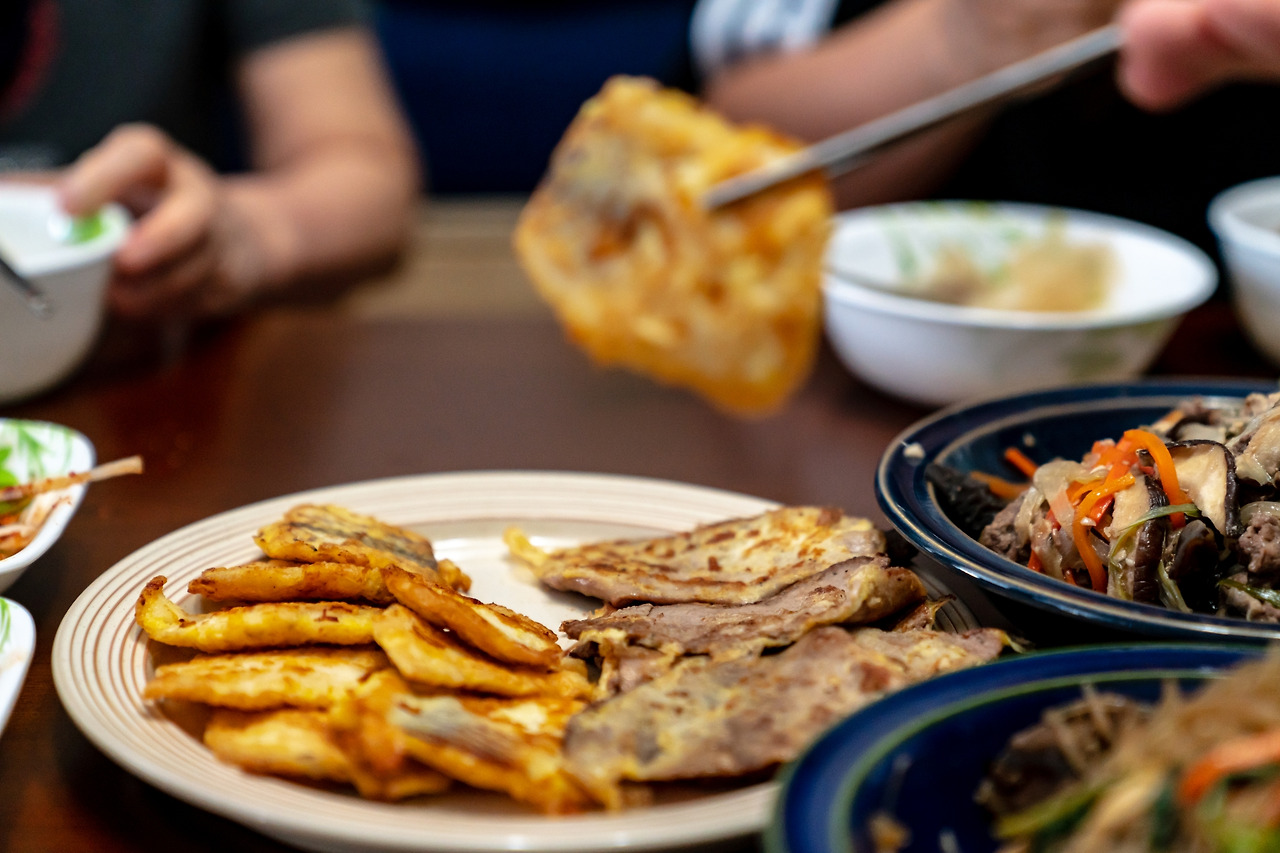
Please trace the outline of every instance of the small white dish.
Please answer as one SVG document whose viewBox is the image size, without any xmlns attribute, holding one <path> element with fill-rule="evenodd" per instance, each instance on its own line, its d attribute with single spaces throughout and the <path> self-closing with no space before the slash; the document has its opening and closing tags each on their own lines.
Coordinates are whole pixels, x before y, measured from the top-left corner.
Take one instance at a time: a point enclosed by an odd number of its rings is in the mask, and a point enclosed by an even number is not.
<svg viewBox="0 0 1280 853">
<path fill-rule="evenodd" d="M 47 299 L 52 309 L 47 317 L 37 317 L 28 308 L 21 293 L 6 282 L 0 282 L 0 403 L 16 400 L 44 391 L 68 376 L 84 360 L 94 344 L 106 310 L 105 294 L 113 255 L 127 236 L 131 218 L 119 205 L 109 205 L 78 227 L 69 226 L 52 187 L 0 182 L 0 250 L 18 273 L 30 280 Z"/>
<path fill-rule="evenodd" d="M 1149 226 L 1095 213 L 1025 204 L 948 201 L 888 205 L 857 210 L 837 216 L 827 252 L 824 291 L 826 331 L 838 355 L 855 375 L 886 393 L 927 406 L 1062 385 L 1133 378 L 1147 370 L 1185 312 L 1207 300 L 1217 285 L 1217 271 L 1208 256 L 1186 241 Z M 1060 228 L 1063 241 L 1071 245 L 1102 245 L 1108 248 L 1116 266 L 1108 295 L 1101 307 L 1092 310 L 1048 312 L 986 308 L 936 302 L 903 292 L 911 271 L 931 265 L 943 247 L 959 245 L 982 262 L 996 262 L 1025 240 L 1043 238 L 1051 228 Z"/>
<path fill-rule="evenodd" d="M 1213 200 L 1208 209 L 1209 223 L 1218 240 L 1231 285 L 1231 295 L 1236 314 L 1251 341 L 1275 364 L 1280 364 L 1280 177 L 1271 177 L 1243 184 L 1224 191 Z"/>
<path fill-rule="evenodd" d="M 33 656 L 35 644 L 35 625 L 30 613 L 20 605 L 0 596 L 0 732 L 2 734 L 15 705 Z"/>
<path fill-rule="evenodd" d="M 85 471 L 93 467 L 95 460 L 94 447 L 84 435 L 70 428 L 50 422 L 0 418 L 0 473 L 1 485 L 28 482 L 45 477 Z M 5 591 L 41 556 L 57 541 L 79 507 L 86 487 L 79 485 L 47 495 L 44 499 L 56 502 L 33 539 L 23 548 L 11 556 L 0 559 L 0 592 Z"/>
</svg>

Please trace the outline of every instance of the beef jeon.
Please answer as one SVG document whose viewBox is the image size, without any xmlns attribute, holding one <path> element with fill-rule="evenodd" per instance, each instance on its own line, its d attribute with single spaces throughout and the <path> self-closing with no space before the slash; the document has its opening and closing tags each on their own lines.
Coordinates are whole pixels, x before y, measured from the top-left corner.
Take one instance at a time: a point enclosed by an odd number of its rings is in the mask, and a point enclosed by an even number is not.
<svg viewBox="0 0 1280 853">
<path fill-rule="evenodd" d="M 745 604 L 760 601 L 795 582 L 852 558 L 875 556 L 884 551 L 884 536 L 867 520 L 846 516 L 839 509 L 812 507 L 785 507 L 752 517 L 711 524 L 666 537 L 590 544 L 547 552 L 535 548 L 516 531 L 508 531 L 507 540 L 512 551 L 528 563 L 541 582 L 552 588 L 583 593 L 620 607 L 631 602 Z"/>
<path fill-rule="evenodd" d="M 657 781 L 736 776 L 790 761 L 829 725 L 886 693 L 939 674 L 993 660 L 1003 648 L 1005 637 L 999 630 L 981 629 L 963 634 L 922 631 L 886 632 L 871 628 L 853 630 L 832 626 L 814 629 L 781 653 L 716 660 L 701 655 L 684 659 L 660 677 L 579 713 L 569 723 L 564 746 L 571 771 L 603 802 L 616 805 L 622 781 Z"/>
<path fill-rule="evenodd" d="M 741 605 L 721 605 L 689 602 L 665 605 L 638 604 L 596 617 L 566 622 L 560 627 L 571 639 L 591 641 L 605 636 L 654 649 L 685 654 L 735 655 L 792 643 L 813 628 L 826 624 L 875 622 L 925 598 L 927 592 L 918 577 L 909 570 L 889 567 L 887 557 L 852 558 L 800 581 L 759 602 Z"/>
</svg>

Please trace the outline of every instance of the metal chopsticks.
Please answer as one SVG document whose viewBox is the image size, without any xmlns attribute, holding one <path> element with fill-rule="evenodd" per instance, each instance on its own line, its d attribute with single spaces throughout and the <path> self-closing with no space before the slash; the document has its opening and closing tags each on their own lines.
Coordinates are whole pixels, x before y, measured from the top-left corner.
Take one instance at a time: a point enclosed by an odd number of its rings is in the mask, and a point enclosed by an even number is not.
<svg viewBox="0 0 1280 853">
<path fill-rule="evenodd" d="M 845 132 L 833 136 L 755 170 L 722 181 L 706 191 L 702 200 L 707 209 L 713 209 L 742 199 L 809 172 L 824 170 L 830 175 L 838 175 L 866 162 L 878 149 L 909 135 L 929 128 L 981 106 L 992 103 L 1052 77 L 1069 72 L 1114 53 L 1121 45 L 1121 34 L 1117 25 L 1109 25 L 978 78 L 970 82 Z"/>
</svg>

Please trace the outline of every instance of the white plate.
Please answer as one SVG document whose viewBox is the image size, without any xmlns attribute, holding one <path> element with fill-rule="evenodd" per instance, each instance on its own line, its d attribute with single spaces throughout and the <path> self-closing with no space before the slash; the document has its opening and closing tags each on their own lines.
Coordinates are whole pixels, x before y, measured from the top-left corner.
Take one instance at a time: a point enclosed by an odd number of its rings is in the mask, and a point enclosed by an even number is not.
<svg viewBox="0 0 1280 853">
<path fill-rule="evenodd" d="M 32 658 L 35 644 L 35 628 L 33 620 L 28 611 L 16 602 L 0 597 L 0 734 L 4 730 L 19 694 Z"/>
<path fill-rule="evenodd" d="M 85 471 L 94 466 L 95 456 L 93 445 L 84 435 L 67 427 L 49 422 L 0 418 L 0 451 L 9 451 L 0 462 L 0 468 L 21 483 L 45 477 Z M 0 560 L 0 593 L 13 584 L 29 566 L 47 551 L 60 536 L 75 513 L 83 497 L 86 486 L 79 485 L 62 491 L 62 499 L 50 513 L 32 541 L 12 556 Z"/>
<path fill-rule="evenodd" d="M 507 525 L 518 524 L 539 544 L 555 546 L 605 538 L 646 536 L 687 529 L 697 524 L 763 512 L 776 504 L 758 498 L 672 482 L 597 474 L 481 472 L 411 476 L 321 489 L 266 501 L 206 519 L 170 534 L 132 554 L 99 577 L 74 603 L 59 626 L 53 649 L 53 672 L 60 699 L 79 728 L 119 765 L 170 794 L 296 846 L 319 851 L 471 851 L 536 850 L 540 851 L 653 850 L 724 840 L 759 832 L 769 818 L 775 795 L 774 783 L 683 795 L 640 810 L 552 818 L 538 815 L 499 795 L 467 790 L 411 804 L 385 804 L 246 773 L 216 760 L 200 742 L 142 700 L 142 691 L 153 669 L 146 641 L 132 619 L 134 603 L 145 582 L 161 573 L 168 578 L 167 594 L 190 610 L 199 606 L 184 588 L 204 568 L 249 561 L 259 553 L 250 535 L 300 502 L 335 503 L 423 533 L 432 539 L 437 555 L 455 560 L 475 580 L 471 594 L 482 600 L 500 602 L 553 627 L 598 605 L 598 601 L 541 588 L 529 572 L 508 559 L 500 536 Z M 945 620 L 954 627 L 973 627 L 972 615 L 951 605 Z"/>
</svg>

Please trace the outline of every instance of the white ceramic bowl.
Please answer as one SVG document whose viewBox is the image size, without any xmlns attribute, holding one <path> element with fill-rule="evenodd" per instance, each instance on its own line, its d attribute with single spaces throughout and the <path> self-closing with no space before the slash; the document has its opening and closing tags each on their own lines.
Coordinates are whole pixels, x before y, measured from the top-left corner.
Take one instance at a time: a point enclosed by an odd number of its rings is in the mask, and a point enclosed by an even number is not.
<svg viewBox="0 0 1280 853">
<path fill-rule="evenodd" d="M 35 639 L 35 628 L 33 619 L 28 611 L 17 603 L 0 597 L 0 733 L 1 735 L 15 705 L 34 653 Z"/>
<path fill-rule="evenodd" d="M 912 203 L 862 209 L 837 215 L 827 252 L 824 291 L 826 333 L 839 356 L 854 374 L 883 392 L 927 406 L 1068 384 L 1128 379 L 1145 372 L 1184 314 L 1207 299 L 1218 284 L 1213 261 L 1192 244 L 1152 227 L 1102 214 L 1021 204 L 952 201 Z M 1048 227 L 1060 227 L 1068 244 L 1104 244 L 1110 248 L 1116 267 L 1108 296 L 1102 307 L 1089 311 L 1049 312 L 991 309 L 940 303 L 895 292 L 912 266 L 928 268 L 944 246 L 960 244 L 977 259 L 1010 252 L 1019 241 L 1043 236 Z"/>
<path fill-rule="evenodd" d="M 128 232 L 129 216 L 118 206 L 105 207 L 97 217 L 95 232 L 86 238 L 68 235 L 70 222 L 60 208 L 52 189 L 32 185 L 0 184 L 0 251 L 18 272 L 32 280 L 47 296 L 53 307 L 52 315 L 44 319 L 29 311 L 20 293 L 6 282 L 0 281 L 0 403 L 16 400 L 46 390 L 70 374 L 82 361 L 95 342 L 105 311 L 104 297 L 112 256 Z"/>
<path fill-rule="evenodd" d="M 1231 286 L 1232 301 L 1241 324 L 1254 344 L 1275 363 L 1280 364 L 1280 176 L 1250 182 L 1224 191 L 1210 203 L 1208 216 L 1210 225 L 1218 239 Z"/>
<path fill-rule="evenodd" d="M 80 432 L 58 424 L 41 421 L 0 418 L 0 484 L 7 485 L 32 481 L 46 477 L 86 471 L 95 464 L 95 449 L 89 440 Z M 4 592 L 58 539 L 76 511 L 83 497 L 85 485 L 78 485 L 44 497 L 56 503 L 31 542 L 11 556 L 0 559 L 0 592 Z"/>
</svg>

